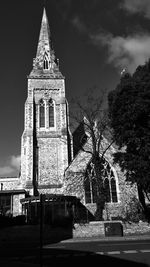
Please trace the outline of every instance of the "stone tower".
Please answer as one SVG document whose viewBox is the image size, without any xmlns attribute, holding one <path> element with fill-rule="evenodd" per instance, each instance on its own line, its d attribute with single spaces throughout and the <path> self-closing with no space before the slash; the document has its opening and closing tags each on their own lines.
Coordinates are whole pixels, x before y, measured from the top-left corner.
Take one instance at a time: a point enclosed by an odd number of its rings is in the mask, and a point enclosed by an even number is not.
<svg viewBox="0 0 150 267">
<path fill-rule="evenodd" d="M 23 187 L 30 192 L 28 193 L 35 195 L 41 193 L 63 193 L 64 172 L 72 158 L 72 139 L 68 123 L 68 105 L 65 96 L 65 80 L 59 69 L 59 65 L 54 52 L 52 45 L 48 21 L 45 9 L 44 8 L 36 56 L 33 61 L 33 68 L 28 78 L 28 95 L 25 104 L 25 117 L 24 130 L 21 141 L 21 182 Z"/>
</svg>

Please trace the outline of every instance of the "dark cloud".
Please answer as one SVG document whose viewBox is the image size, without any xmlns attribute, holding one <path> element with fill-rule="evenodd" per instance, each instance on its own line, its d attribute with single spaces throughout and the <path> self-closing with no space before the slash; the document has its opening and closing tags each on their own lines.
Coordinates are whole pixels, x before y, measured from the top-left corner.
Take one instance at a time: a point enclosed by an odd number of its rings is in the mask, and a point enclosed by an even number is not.
<svg viewBox="0 0 150 267">
<path fill-rule="evenodd" d="M 86 32 L 84 31 L 90 32 L 97 31 L 100 27 L 109 30 L 111 30 L 113 26 L 116 27 L 118 23 L 117 16 L 117 11 L 121 12 L 120 9 L 119 0 L 111 1 L 113 0 L 108 0 L 102 1 L 96 0 L 90 1 L 92 0 L 60 0 L 62 1 L 57 0 L 53 0 L 58 12 L 63 19 L 69 22 L 74 26 L 81 32 Z"/>
</svg>

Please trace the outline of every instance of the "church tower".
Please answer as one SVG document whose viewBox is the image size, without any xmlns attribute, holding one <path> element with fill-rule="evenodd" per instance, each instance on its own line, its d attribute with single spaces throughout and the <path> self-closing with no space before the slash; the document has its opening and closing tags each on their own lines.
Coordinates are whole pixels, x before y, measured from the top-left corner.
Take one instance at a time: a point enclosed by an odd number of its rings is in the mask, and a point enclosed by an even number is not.
<svg viewBox="0 0 150 267">
<path fill-rule="evenodd" d="M 33 61 L 33 68 L 28 78 L 28 95 L 25 104 L 25 117 L 24 130 L 21 141 L 21 182 L 23 187 L 32 194 L 35 195 L 41 193 L 63 193 L 64 172 L 72 158 L 72 139 L 68 123 L 68 105 L 65 96 L 65 80 L 59 69 L 58 59 L 56 59 L 52 44 L 48 21 L 45 9 L 44 8 L 36 56 Z"/>
</svg>

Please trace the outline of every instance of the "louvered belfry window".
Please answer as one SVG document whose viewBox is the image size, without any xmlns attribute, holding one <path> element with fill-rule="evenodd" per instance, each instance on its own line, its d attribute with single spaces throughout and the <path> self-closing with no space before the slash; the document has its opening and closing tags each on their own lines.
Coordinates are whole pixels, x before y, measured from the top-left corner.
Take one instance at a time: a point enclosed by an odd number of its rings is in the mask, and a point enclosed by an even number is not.
<svg viewBox="0 0 150 267">
<path fill-rule="evenodd" d="M 44 128 L 45 126 L 45 104 L 43 100 L 43 99 L 40 100 L 39 109 L 39 124 L 40 128 Z"/>
<path fill-rule="evenodd" d="M 54 127 L 54 103 L 52 99 L 50 99 L 49 102 L 49 126 L 50 128 Z"/>
<path fill-rule="evenodd" d="M 45 51 L 44 57 L 43 66 L 44 70 L 49 70 L 50 66 L 50 62 L 48 53 Z"/>
</svg>

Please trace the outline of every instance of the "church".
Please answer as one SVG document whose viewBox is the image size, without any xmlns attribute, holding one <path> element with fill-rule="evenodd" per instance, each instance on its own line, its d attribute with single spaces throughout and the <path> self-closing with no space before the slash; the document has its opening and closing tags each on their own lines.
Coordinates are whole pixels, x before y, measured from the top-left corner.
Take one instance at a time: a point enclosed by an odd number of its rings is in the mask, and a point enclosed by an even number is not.
<svg viewBox="0 0 150 267">
<path fill-rule="evenodd" d="M 96 208 L 94 190 L 94 185 L 89 178 L 92 174 L 92 168 L 91 155 L 86 153 L 82 150 L 74 152 L 74 141 L 78 133 L 78 129 L 72 134 L 69 127 L 69 105 L 66 98 L 65 91 L 65 78 L 62 74 L 59 68 L 59 62 L 56 58 L 52 43 L 48 20 L 45 8 L 44 8 L 36 54 L 36 56 L 33 60 L 33 67 L 27 78 L 27 97 L 24 110 L 24 130 L 21 139 L 21 165 L 19 177 L 0 177 L 0 210 L 5 214 L 11 213 L 14 216 L 22 214 L 22 202 L 27 198 L 41 195 L 39 194 L 57 195 L 63 195 L 74 196 L 80 199 L 81 203 L 94 215 Z M 118 165 L 114 165 L 113 160 L 114 147 L 110 146 L 105 155 L 104 166 L 104 183 L 107 184 L 108 192 L 105 215 L 106 219 L 119 216 L 127 203 L 135 197 L 138 198 L 136 187 L 130 185 L 125 181 L 125 177 Z M 90 138 L 86 138 L 86 146 L 90 142 Z M 109 142 L 104 139 L 104 147 Z M 90 176 L 84 179 L 86 173 Z"/>
</svg>

